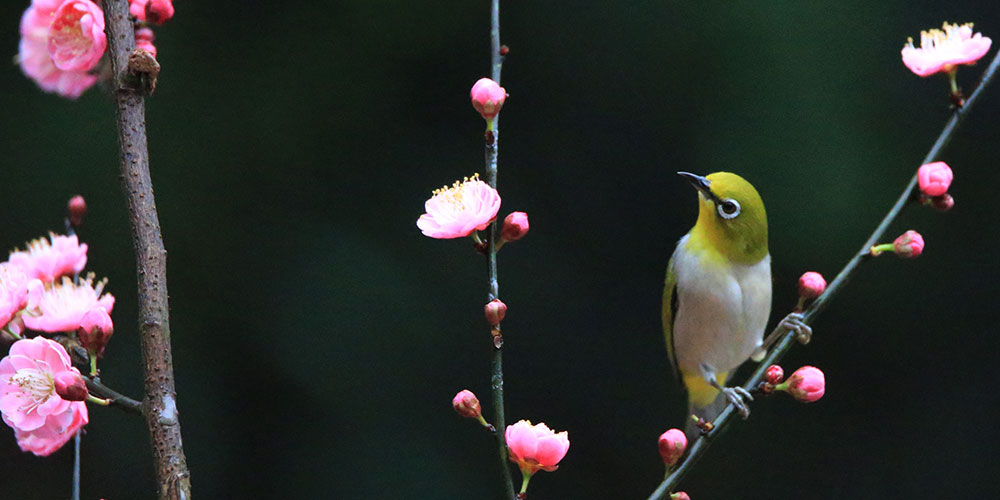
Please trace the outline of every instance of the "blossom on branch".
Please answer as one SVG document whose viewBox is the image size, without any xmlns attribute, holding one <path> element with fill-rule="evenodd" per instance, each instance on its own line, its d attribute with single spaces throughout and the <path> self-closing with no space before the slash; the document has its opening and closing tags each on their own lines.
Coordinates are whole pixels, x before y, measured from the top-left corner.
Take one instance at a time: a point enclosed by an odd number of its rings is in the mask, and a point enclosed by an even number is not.
<svg viewBox="0 0 1000 500">
<path fill-rule="evenodd" d="M 510 461 L 517 463 L 523 474 L 529 476 L 539 470 L 552 471 L 556 470 L 560 461 L 566 454 L 570 445 L 566 431 L 556 433 L 543 423 L 532 425 L 530 421 L 522 420 L 506 428 L 505 438 L 510 454 Z"/>
<path fill-rule="evenodd" d="M 74 331 L 81 327 L 85 315 L 93 309 L 100 308 L 110 315 L 115 299 L 111 294 L 101 294 L 107 282 L 105 279 L 93 284 L 94 275 L 92 273 L 75 285 L 68 277 L 63 277 L 62 282 L 46 287 L 39 281 L 29 282 L 27 310 L 23 317 L 25 325 L 29 329 L 47 332 L 65 332 Z"/>
<path fill-rule="evenodd" d="M 63 3 L 58 0 L 34 0 L 22 16 L 20 26 L 20 40 L 17 61 L 25 75 L 32 79 L 46 92 L 52 92 L 71 99 L 76 99 L 97 81 L 98 76 L 90 72 L 91 67 L 84 70 L 62 70 L 55 64 L 49 50 L 50 27 L 53 23 L 57 8 Z M 103 30 L 103 12 L 100 16 L 94 17 L 94 23 L 99 18 Z"/>
<path fill-rule="evenodd" d="M 529 222 L 527 214 L 524 212 L 517 211 L 511 213 L 505 218 L 501 233 L 501 237 L 503 241 L 508 242 L 519 240 L 529 231 Z"/>
<path fill-rule="evenodd" d="M 687 445 L 687 438 L 684 432 L 675 428 L 665 432 L 660 436 L 658 441 L 659 451 L 662 459 L 667 466 L 671 466 L 677 463 L 683 455 Z"/>
<path fill-rule="evenodd" d="M 15 315 L 19 311 L 26 305 L 27 299 L 27 288 L 29 279 L 22 269 L 7 262 L 0 263 L 0 328 L 5 327 Z"/>
<path fill-rule="evenodd" d="M 488 121 L 493 119 L 499 112 L 503 105 L 507 96 L 505 89 L 496 82 L 488 78 L 482 78 L 474 84 L 470 91 L 470 96 L 473 107 L 481 114 L 484 119 Z"/>
<path fill-rule="evenodd" d="M 823 372 L 818 368 L 811 366 L 803 366 L 794 372 L 785 382 L 780 384 L 775 387 L 776 390 L 787 392 L 800 402 L 810 403 L 818 400 L 825 394 L 825 377 Z"/>
<path fill-rule="evenodd" d="M 89 0 L 66 0 L 56 10 L 49 28 L 47 44 L 49 55 L 57 68 L 66 71 L 88 71 L 96 66 L 103 55 L 107 46 L 104 15 L 101 9 Z"/>
<path fill-rule="evenodd" d="M 17 441 L 23 451 L 30 451 L 41 456 L 49 455 L 63 445 L 88 419 L 85 403 L 66 401 L 57 392 L 55 380 L 64 378 L 64 374 L 79 377 L 79 371 L 73 367 L 65 348 L 56 342 L 40 336 L 31 339 L 19 340 L 11 346 L 9 354 L 0 361 L 0 413 L 5 423 L 15 429 Z"/>
<path fill-rule="evenodd" d="M 814 299 L 820 296 L 825 291 L 827 283 L 820 273 L 810 271 L 803 274 L 799 279 L 798 284 L 799 296 L 808 299 Z"/>
<path fill-rule="evenodd" d="M 953 170 L 944 162 L 939 161 L 922 165 L 918 170 L 917 176 L 919 185 L 921 192 L 928 196 L 935 197 L 946 194 L 953 179 Z"/>
<path fill-rule="evenodd" d="M 26 250 L 22 251 L 16 250 L 10 254 L 9 261 L 12 265 L 19 267 L 29 278 L 38 279 L 44 282 L 54 282 L 57 278 L 81 272 L 86 265 L 88 245 L 84 243 L 79 243 L 77 235 L 64 236 L 50 233 L 48 241 L 44 237 L 28 242 Z"/>
<path fill-rule="evenodd" d="M 950 73 L 959 65 L 972 65 L 987 53 L 991 45 L 991 39 L 972 32 L 972 22 L 961 25 L 944 22 L 941 29 L 932 29 L 921 32 L 920 48 L 914 47 L 912 38 L 908 39 L 901 52 L 902 60 L 905 66 L 919 76 L 924 77 L 941 72 Z"/>
<path fill-rule="evenodd" d="M 480 180 L 477 174 L 462 181 L 457 181 L 450 187 L 446 186 L 433 191 L 433 196 L 425 202 L 425 213 L 418 218 L 417 225 L 424 235 L 434 238 L 447 239 L 469 236 L 473 231 L 485 229 L 495 218 L 500 206 L 501 200 L 497 191 L 486 183 Z"/>
</svg>

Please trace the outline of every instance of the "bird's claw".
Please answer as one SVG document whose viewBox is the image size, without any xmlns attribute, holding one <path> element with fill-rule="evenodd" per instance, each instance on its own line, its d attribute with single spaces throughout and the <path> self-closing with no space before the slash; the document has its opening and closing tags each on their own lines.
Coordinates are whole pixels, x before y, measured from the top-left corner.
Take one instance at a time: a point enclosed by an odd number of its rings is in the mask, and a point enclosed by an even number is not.
<svg viewBox="0 0 1000 500">
<path fill-rule="evenodd" d="M 804 316 L 802 313 L 794 312 L 788 315 L 779 323 L 779 327 L 785 328 L 796 333 L 796 339 L 803 345 L 807 344 L 811 341 L 812 333 L 811 327 L 804 322 Z"/>
<path fill-rule="evenodd" d="M 729 401 L 741 415 L 744 420 L 748 419 L 750 412 L 747 402 L 749 401 L 753 401 L 753 396 L 748 391 L 741 387 L 738 386 L 734 387 L 726 387 L 721 390 L 726 396 Z"/>
</svg>

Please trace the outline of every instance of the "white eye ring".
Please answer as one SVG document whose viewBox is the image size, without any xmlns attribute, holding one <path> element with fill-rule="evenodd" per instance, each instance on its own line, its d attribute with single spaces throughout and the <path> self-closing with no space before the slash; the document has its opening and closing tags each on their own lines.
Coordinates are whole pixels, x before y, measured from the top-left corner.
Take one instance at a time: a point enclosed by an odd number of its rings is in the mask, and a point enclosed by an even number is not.
<svg viewBox="0 0 1000 500">
<path fill-rule="evenodd" d="M 741 212 L 741 206 L 736 200 L 730 199 L 726 199 L 717 204 L 717 211 L 720 217 L 724 219 L 732 219 L 738 216 Z"/>
</svg>

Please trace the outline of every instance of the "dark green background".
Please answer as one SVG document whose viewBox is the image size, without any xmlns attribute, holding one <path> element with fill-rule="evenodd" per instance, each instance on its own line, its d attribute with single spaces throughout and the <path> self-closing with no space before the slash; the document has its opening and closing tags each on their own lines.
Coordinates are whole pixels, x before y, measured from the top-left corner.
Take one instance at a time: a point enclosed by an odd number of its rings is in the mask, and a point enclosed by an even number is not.
<svg viewBox="0 0 1000 500">
<path fill-rule="evenodd" d="M 500 499 L 494 440 L 472 422 L 455 417 L 448 402 L 457 389 L 472 388 L 488 405 L 490 341 L 483 315 L 487 267 L 466 241 L 437 241 L 422 236 L 414 224 L 431 189 L 482 169 L 482 120 L 468 105 L 468 90 L 488 69 L 488 2 L 365 1 L 317 2 L 177 2 L 176 20 L 156 31 L 162 72 L 156 95 L 148 101 L 148 127 L 154 182 L 169 262 L 174 355 L 184 440 L 197 498 Z M 948 117 L 946 78 L 917 78 L 899 62 L 904 39 L 945 21 L 975 21 L 977 29 L 1000 40 L 1000 3 L 983 1 L 736 1 L 503 2 L 503 41 L 512 48 L 502 76 L 510 97 L 501 117 L 501 216 L 515 209 L 530 213 L 532 233 L 499 254 L 501 295 L 510 307 L 505 325 L 508 414 L 568 430 L 572 445 L 559 471 L 534 478 L 531 499 L 645 498 L 663 477 L 655 437 L 684 419 L 685 398 L 670 374 L 658 320 L 663 269 L 676 241 L 695 220 L 695 194 L 674 172 L 732 170 L 754 182 L 768 205 L 775 284 L 774 322 L 794 305 L 796 277 L 810 269 L 832 277 L 857 249 L 900 192 Z M 827 395 L 811 406 L 776 397 L 754 403 L 752 419 L 731 429 L 681 485 L 694 499 L 997 498 L 997 439 L 997 245 L 1000 86 L 993 87 L 975 108 L 943 156 L 956 171 L 951 214 L 911 206 L 890 233 L 917 228 L 928 241 L 924 256 L 909 262 L 888 256 L 867 265 L 817 322 L 814 342 L 785 358 L 786 370 L 813 363 L 827 372 Z M 85 194 L 91 211 L 80 235 L 91 247 L 88 269 L 110 278 L 116 333 L 102 365 L 105 382 L 136 398 L 142 393 L 132 248 L 121 187 L 111 99 L 99 88 L 72 102 L 42 93 L 11 64 L 0 69 L 0 245 L 12 248 L 61 225 L 64 203 L 71 194 Z M 114 409 L 93 407 L 83 450 L 84 499 L 153 499 L 154 483 L 144 422 Z M 0 499 L 68 498 L 71 450 L 44 459 L 20 453 L 7 427 L 0 429 Z M 0 54 L 14 55 L 23 0 L 0 4 Z M 986 63 L 959 71 L 960 84 L 970 89 Z"/>
</svg>

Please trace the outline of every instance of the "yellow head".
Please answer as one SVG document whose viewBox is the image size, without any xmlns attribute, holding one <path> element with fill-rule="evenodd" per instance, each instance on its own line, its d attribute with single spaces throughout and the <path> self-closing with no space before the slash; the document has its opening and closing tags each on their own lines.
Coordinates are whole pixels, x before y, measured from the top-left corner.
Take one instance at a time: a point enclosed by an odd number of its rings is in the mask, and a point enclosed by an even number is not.
<svg viewBox="0 0 1000 500">
<path fill-rule="evenodd" d="M 758 262 L 768 254 L 768 238 L 766 214 L 762 199 L 754 187 L 739 175 L 727 172 L 717 172 L 704 177 L 685 172 L 677 173 L 688 179 L 699 192 L 699 215 L 696 223 L 690 234 L 692 239 L 703 240 L 730 261 L 743 264 L 753 264 Z"/>
</svg>

